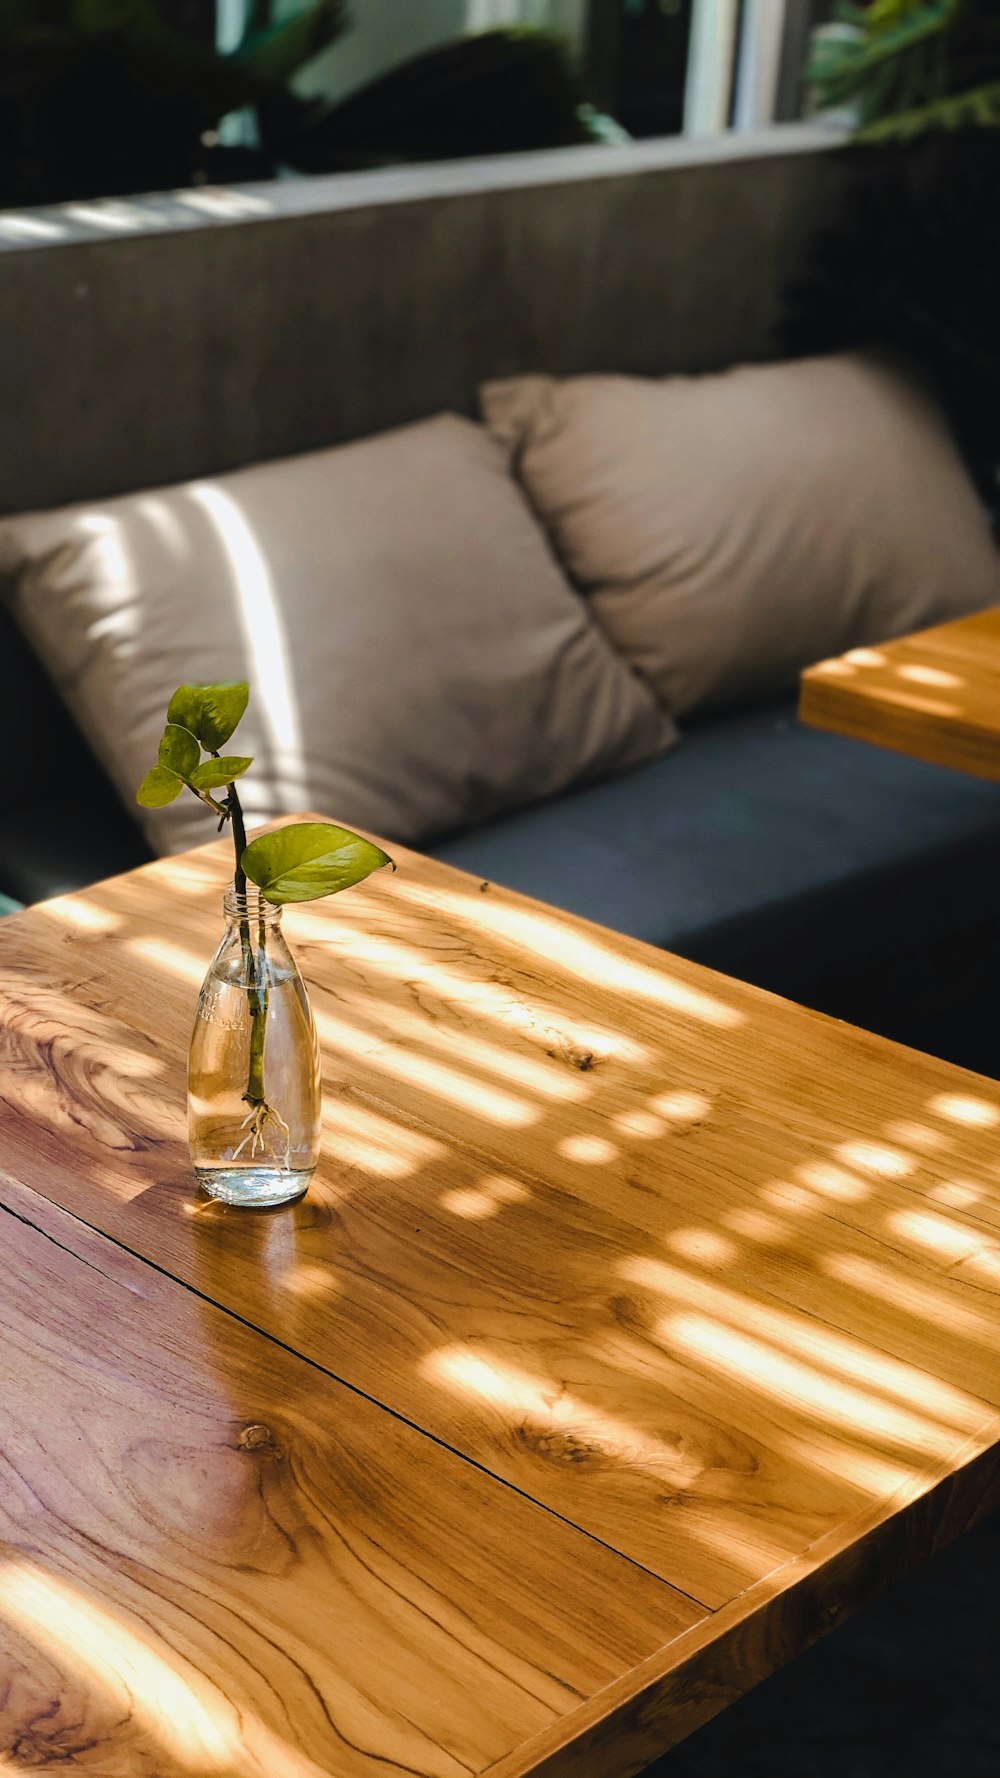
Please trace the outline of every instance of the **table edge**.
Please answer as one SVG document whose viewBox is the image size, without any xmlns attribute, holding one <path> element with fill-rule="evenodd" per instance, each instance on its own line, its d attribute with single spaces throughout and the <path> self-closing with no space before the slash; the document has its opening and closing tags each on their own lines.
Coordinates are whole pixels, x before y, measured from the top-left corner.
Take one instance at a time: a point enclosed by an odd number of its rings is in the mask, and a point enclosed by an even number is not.
<svg viewBox="0 0 1000 1778">
<path fill-rule="evenodd" d="M 793 1558 L 644 1661 L 571 1714 L 478 1776 L 487 1778 L 630 1778 L 852 1615 L 893 1582 L 900 1580 L 1000 1506 L 1000 1418 L 999 1414 L 967 1444 L 959 1467 L 943 1462 L 922 1489 L 907 1489 L 898 1510 L 889 1516 L 878 1502 L 846 1526 L 837 1526 L 798 1557 Z M 789 1598 L 796 1600 L 799 1634 L 788 1648 L 775 1647 L 770 1624 L 772 1606 L 787 1612 Z"/>
</svg>

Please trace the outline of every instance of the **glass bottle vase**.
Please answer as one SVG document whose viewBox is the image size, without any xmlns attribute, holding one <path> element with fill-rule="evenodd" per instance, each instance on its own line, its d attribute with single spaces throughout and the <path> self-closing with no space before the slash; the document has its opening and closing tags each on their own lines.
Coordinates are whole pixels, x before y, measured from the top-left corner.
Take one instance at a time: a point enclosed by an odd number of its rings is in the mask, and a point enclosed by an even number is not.
<svg viewBox="0 0 1000 1778">
<path fill-rule="evenodd" d="M 195 1176 L 210 1195 L 239 1207 L 265 1207 L 287 1202 L 305 1193 L 319 1157 L 321 1086 L 317 1034 L 303 982 L 281 931 L 281 908 L 266 902 L 255 889 L 241 894 L 230 888 L 224 897 L 225 933 L 201 988 L 189 1058 L 188 1090 L 190 1150 Z"/>
</svg>

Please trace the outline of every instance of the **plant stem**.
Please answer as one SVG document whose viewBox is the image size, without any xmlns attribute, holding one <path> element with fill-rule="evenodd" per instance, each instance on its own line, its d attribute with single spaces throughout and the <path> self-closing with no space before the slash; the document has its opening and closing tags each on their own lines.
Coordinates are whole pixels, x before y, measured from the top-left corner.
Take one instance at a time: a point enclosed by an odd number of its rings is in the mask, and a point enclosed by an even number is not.
<svg viewBox="0 0 1000 1778">
<path fill-rule="evenodd" d="M 227 800 L 229 814 L 232 822 L 235 857 L 234 887 L 238 894 L 245 895 L 247 887 L 247 878 L 242 866 L 242 856 L 247 844 L 244 816 L 235 783 L 228 785 Z"/>
<path fill-rule="evenodd" d="M 264 1049 L 266 1033 L 267 997 L 266 989 L 255 1012 L 251 1007 L 251 1025 L 248 1081 L 244 1101 L 253 1107 L 266 1105 L 264 1086 Z"/>
<path fill-rule="evenodd" d="M 242 918 L 240 924 L 241 943 L 248 984 L 248 1000 L 251 1024 L 247 1089 L 243 1096 L 244 1102 L 254 1108 L 266 1106 L 264 1079 L 264 1053 L 268 1002 L 265 922 L 261 911 L 258 930 L 258 951 L 255 959 L 251 939 L 249 918 Z M 242 866 L 242 857 L 247 845 L 244 817 L 235 783 L 228 785 L 227 802 L 232 825 L 235 854 L 234 888 L 237 894 L 245 897 L 247 892 L 247 878 Z"/>
</svg>

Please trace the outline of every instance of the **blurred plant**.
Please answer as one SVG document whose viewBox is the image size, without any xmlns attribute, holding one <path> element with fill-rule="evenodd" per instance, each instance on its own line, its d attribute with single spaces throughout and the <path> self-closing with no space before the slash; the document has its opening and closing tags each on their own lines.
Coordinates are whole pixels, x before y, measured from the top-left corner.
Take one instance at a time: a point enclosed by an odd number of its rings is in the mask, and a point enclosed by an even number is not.
<svg viewBox="0 0 1000 1778">
<path fill-rule="evenodd" d="M 270 177 L 277 162 L 308 172 L 578 143 L 598 137 L 602 121 L 582 103 L 564 44 L 556 35 L 540 31 L 492 31 L 458 39 L 392 69 L 339 103 L 298 97 L 289 83 L 298 70 L 350 28 L 346 0 L 314 0 L 290 19 L 273 23 L 273 0 L 253 0 L 246 34 L 236 49 L 224 55 L 168 23 L 157 0 L 0 0 L 0 203 L 40 203 L 171 188 L 206 178 Z M 217 126 L 226 114 L 249 107 L 256 111 L 262 151 L 216 147 Z"/>
<path fill-rule="evenodd" d="M 373 80 L 338 103 L 283 114 L 274 109 L 263 118 L 264 138 L 277 157 L 304 172 L 329 172 L 351 168 L 570 145 L 598 138 L 602 120 L 583 101 L 562 38 L 550 32 L 532 29 L 500 29 L 459 38 L 418 55 Z"/>
<path fill-rule="evenodd" d="M 269 8 L 258 8 L 247 35 L 235 51 L 225 56 L 168 24 L 155 0 L 0 0 L 0 201 L 10 203 L 47 202 L 184 185 L 199 175 L 207 156 L 204 140 L 227 113 L 245 106 L 295 105 L 286 83 L 296 71 L 348 28 L 346 0 L 315 0 L 280 26 L 269 25 Z"/>
<path fill-rule="evenodd" d="M 1000 131 L 967 129 L 955 132 L 932 131 L 915 140 L 846 150 L 850 173 L 840 216 L 817 235 L 806 255 L 803 269 L 787 293 L 782 344 L 796 353 L 813 354 L 872 344 L 902 353 L 930 379 L 949 412 L 973 472 L 987 497 L 997 503 L 1000 456 L 1000 237 Z"/>
<path fill-rule="evenodd" d="M 878 142 L 907 138 L 929 130 L 953 130 L 969 127 L 1000 127 L 1000 8 L 996 0 L 872 0 L 866 5 L 841 3 L 835 10 L 836 21 L 854 27 L 853 34 L 827 36 L 817 44 L 806 75 L 819 108 L 849 107 L 857 111 L 859 140 Z"/>
</svg>

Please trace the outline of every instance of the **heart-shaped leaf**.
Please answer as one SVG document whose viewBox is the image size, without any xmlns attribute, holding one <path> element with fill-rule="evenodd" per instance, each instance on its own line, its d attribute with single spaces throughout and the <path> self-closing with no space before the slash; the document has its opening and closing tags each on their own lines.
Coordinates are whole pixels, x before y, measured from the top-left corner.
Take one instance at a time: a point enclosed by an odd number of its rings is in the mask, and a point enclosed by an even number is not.
<svg viewBox="0 0 1000 1778">
<path fill-rule="evenodd" d="M 196 790 L 210 790 L 230 784 L 244 773 L 252 763 L 252 757 L 223 756 L 217 759 L 213 758 L 204 760 L 191 774 L 190 783 Z"/>
<path fill-rule="evenodd" d="M 136 793 L 136 800 L 142 806 L 148 808 L 160 808 L 175 800 L 183 788 L 182 779 L 170 769 L 162 765 L 156 765 L 146 774 Z"/>
<path fill-rule="evenodd" d="M 387 866 L 395 868 L 390 857 L 383 850 L 349 830 L 327 823 L 298 823 L 257 837 L 244 851 L 241 863 L 248 878 L 257 885 L 266 901 L 276 904 L 314 900 L 339 892 L 363 880 L 373 872 Z"/>
<path fill-rule="evenodd" d="M 201 758 L 201 749 L 194 735 L 187 729 L 172 722 L 168 722 L 159 746 L 159 763 L 185 781 L 189 781 Z"/>
<path fill-rule="evenodd" d="M 168 707 L 168 722 L 186 728 L 199 740 L 206 751 L 217 751 L 229 740 L 246 710 L 249 692 L 246 681 L 208 685 L 182 685 L 174 694 Z"/>
</svg>

